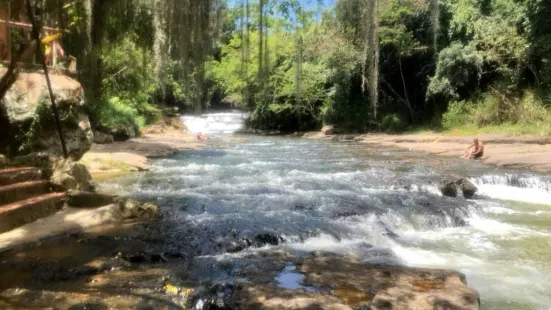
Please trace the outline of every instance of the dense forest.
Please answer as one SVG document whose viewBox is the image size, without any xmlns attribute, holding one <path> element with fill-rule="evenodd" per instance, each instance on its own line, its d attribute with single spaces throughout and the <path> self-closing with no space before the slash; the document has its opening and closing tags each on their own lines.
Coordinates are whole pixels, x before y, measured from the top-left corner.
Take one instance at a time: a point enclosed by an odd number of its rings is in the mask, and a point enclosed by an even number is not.
<svg viewBox="0 0 551 310">
<path fill-rule="evenodd" d="M 327 123 L 346 131 L 388 130 L 397 131 L 426 127 L 445 130 L 464 127 L 513 127 L 522 132 L 551 134 L 551 2 L 544 0 L 338 0 L 330 5 L 320 0 L 88 0 L 84 1 L 45 0 L 35 1 L 40 22 L 69 30 L 62 39 L 66 52 L 79 58 L 78 80 L 85 86 L 91 118 L 96 127 L 125 123 L 140 127 L 155 120 L 164 107 L 176 106 L 196 113 L 211 108 L 230 106 L 251 110 L 249 125 L 253 128 L 286 132 L 315 129 Z"/>
</svg>

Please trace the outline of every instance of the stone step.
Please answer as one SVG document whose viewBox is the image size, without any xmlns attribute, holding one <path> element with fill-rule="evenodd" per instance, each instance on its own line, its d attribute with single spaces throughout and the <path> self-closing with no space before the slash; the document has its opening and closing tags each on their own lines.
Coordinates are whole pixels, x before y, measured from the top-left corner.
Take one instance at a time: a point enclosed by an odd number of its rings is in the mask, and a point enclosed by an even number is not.
<svg viewBox="0 0 551 310">
<path fill-rule="evenodd" d="M 38 180 L 42 179 L 42 175 L 40 170 L 36 168 L 32 167 L 12 167 L 10 168 L 0 169 L 0 186 L 8 185 L 27 181 L 31 181 Z"/>
<path fill-rule="evenodd" d="M 0 186 L 0 206 L 29 198 L 35 196 L 45 194 L 50 192 L 50 185 L 48 181 L 44 180 L 39 180 L 37 181 L 29 181 L 18 183 L 2 186 Z"/>
<path fill-rule="evenodd" d="M 36 220 L 56 213 L 63 205 L 66 193 L 49 193 L 37 196 L 14 202 L 6 205 L 0 206 L 0 233 L 8 231 Z"/>
</svg>

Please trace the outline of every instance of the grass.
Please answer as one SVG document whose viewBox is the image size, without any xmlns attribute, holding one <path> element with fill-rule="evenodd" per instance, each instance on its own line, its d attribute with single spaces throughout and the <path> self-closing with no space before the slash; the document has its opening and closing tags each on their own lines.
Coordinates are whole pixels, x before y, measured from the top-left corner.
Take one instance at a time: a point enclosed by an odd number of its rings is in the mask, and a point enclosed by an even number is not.
<svg viewBox="0 0 551 310">
<path fill-rule="evenodd" d="M 480 127 L 476 125 L 472 124 L 473 125 L 464 125 L 460 126 L 447 130 L 443 131 L 444 134 L 453 135 L 460 135 L 493 134 L 502 134 L 514 136 L 526 135 L 543 136 L 551 136 L 551 128 L 548 126 L 542 126 L 535 124 L 510 124 L 492 125 Z"/>
<path fill-rule="evenodd" d="M 542 136 L 551 136 L 551 127 L 547 125 L 543 126 L 536 124 L 513 124 L 507 123 L 507 124 L 483 126 L 478 126 L 474 124 L 456 126 L 453 128 L 442 130 L 442 129 L 425 126 L 411 128 L 404 132 L 404 134 L 426 135 L 433 134 L 440 134 L 454 136 L 471 136 L 479 134 L 501 134 L 513 136 L 527 135 Z"/>
</svg>

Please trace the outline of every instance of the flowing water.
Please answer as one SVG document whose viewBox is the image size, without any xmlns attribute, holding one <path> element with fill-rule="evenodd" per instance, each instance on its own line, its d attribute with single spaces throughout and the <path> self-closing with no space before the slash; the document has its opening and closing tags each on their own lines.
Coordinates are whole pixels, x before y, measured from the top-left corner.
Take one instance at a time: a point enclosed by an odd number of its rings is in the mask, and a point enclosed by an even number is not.
<svg viewBox="0 0 551 310">
<path fill-rule="evenodd" d="M 157 200 L 167 215 L 164 221 L 172 242 L 187 243 L 198 257 L 215 257 L 232 255 L 238 260 L 241 254 L 226 254 L 218 245 L 230 235 L 252 235 L 269 231 L 281 236 L 286 242 L 274 248 L 289 251 L 326 251 L 359 255 L 367 261 L 427 267 L 456 269 L 466 274 L 469 285 L 481 292 L 482 309 L 551 309 L 551 177 L 521 171 L 501 169 L 476 162 L 434 157 L 401 149 L 382 149 L 362 144 L 280 137 L 228 136 L 239 127 L 243 115 L 232 112 L 184 118 L 189 128 L 209 135 L 208 143 L 200 150 L 186 152 L 152 162 L 152 171 L 107 181 L 101 185 L 135 197 Z M 448 177 L 469 177 L 481 190 L 476 200 L 441 197 L 435 184 Z M 202 270 L 207 277 L 222 277 L 220 272 Z M 256 250 L 248 249 L 243 252 L 250 254 Z"/>
</svg>

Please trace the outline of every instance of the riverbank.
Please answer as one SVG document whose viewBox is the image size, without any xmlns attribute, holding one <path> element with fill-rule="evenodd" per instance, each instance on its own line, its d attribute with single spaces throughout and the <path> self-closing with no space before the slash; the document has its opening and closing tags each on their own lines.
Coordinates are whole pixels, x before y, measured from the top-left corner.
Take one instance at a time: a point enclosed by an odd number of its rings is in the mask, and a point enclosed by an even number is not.
<svg viewBox="0 0 551 310">
<path fill-rule="evenodd" d="M 476 136 L 485 143 L 485 151 L 481 161 L 501 167 L 523 169 L 545 173 L 551 173 L 551 137 L 529 136 L 511 136 L 503 134 L 481 134 Z M 434 155 L 450 157 L 460 157 L 475 136 L 456 136 L 431 133 L 409 134 L 401 135 L 379 134 L 347 135 L 326 135 L 320 132 L 312 132 L 304 135 L 305 138 L 318 139 L 351 140 L 374 146 L 394 147 L 403 148 L 413 151 L 421 151 Z"/>
<path fill-rule="evenodd" d="M 145 128 L 141 136 L 122 142 L 116 142 L 108 144 L 93 144 L 91 150 L 84 155 L 81 161 L 88 169 L 94 177 L 100 177 L 105 174 L 111 175 L 112 174 L 141 171 L 145 171 L 149 170 L 148 161 L 149 158 L 168 156 L 184 150 L 192 150 L 200 148 L 203 143 L 197 142 L 195 135 L 185 130 L 183 126 L 176 128 L 168 126 L 155 125 L 151 127 Z"/>
</svg>

